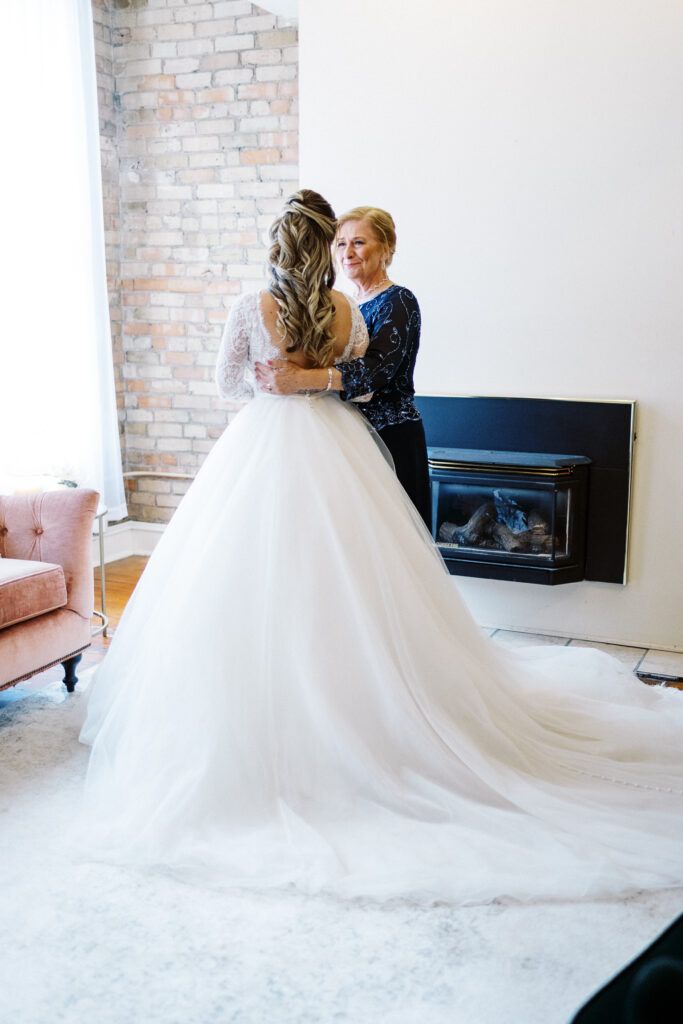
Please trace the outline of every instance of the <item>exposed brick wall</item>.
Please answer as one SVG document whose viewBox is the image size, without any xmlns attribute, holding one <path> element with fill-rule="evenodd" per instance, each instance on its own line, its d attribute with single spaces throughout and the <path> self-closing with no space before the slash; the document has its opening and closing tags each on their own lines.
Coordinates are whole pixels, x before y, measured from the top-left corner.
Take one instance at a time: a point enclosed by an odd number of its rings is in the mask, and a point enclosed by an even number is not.
<svg viewBox="0 0 683 1024">
<path fill-rule="evenodd" d="M 226 405 L 217 398 L 213 378 L 216 351 L 231 299 L 263 279 L 265 231 L 285 195 L 297 188 L 297 26 L 242 0 L 93 0 L 101 90 L 103 171 L 115 356 L 120 342 L 125 469 L 195 473 L 227 421 Z M 128 490 L 130 517 L 151 521 L 167 521 L 188 485 L 180 480 L 137 479 Z M 110 49 L 105 54 L 107 18 L 109 14 Z"/>
</svg>

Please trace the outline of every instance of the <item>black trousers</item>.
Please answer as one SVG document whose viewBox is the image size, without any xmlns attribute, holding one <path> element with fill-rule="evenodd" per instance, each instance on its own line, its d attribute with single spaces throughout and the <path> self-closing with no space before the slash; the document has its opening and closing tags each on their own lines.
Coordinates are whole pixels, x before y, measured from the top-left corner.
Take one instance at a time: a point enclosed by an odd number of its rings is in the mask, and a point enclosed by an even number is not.
<svg viewBox="0 0 683 1024">
<path fill-rule="evenodd" d="M 391 453 L 395 465 L 396 475 L 423 519 L 430 533 L 432 528 L 431 517 L 431 494 L 427 458 L 426 440 L 422 421 L 406 421 L 400 424 L 388 426 L 379 431 L 379 435 Z"/>
</svg>

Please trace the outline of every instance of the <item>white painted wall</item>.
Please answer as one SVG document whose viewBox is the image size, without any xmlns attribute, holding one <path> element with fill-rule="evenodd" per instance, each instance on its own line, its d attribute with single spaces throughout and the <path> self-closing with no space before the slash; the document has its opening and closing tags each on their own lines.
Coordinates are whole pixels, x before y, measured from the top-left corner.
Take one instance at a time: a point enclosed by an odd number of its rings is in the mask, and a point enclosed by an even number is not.
<svg viewBox="0 0 683 1024">
<path fill-rule="evenodd" d="M 669 0 L 345 0 L 344 5 L 300 0 L 301 86 L 301 184 L 322 191 L 338 211 L 361 202 L 388 207 L 397 221 L 400 242 L 392 277 L 414 289 L 422 305 L 424 329 L 416 382 L 421 393 L 633 398 L 639 403 L 628 586 L 585 583 L 556 587 L 469 580 L 458 583 L 477 620 L 488 625 L 674 648 L 683 646 L 680 527 L 681 493 L 683 290 L 683 4 Z"/>
</svg>

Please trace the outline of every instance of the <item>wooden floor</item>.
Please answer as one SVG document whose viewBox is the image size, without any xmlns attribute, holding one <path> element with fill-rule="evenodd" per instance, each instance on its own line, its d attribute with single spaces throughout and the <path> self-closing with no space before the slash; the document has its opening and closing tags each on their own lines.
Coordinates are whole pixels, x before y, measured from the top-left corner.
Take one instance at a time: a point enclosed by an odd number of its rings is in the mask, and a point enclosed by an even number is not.
<svg viewBox="0 0 683 1024">
<path fill-rule="evenodd" d="M 84 654 L 83 663 L 89 665 L 99 663 L 107 650 L 125 607 L 148 561 L 148 556 L 132 556 L 112 562 L 105 565 L 105 585 L 106 611 L 109 622 L 106 637 L 99 635 L 93 638 L 93 643 L 89 651 Z M 95 579 L 95 607 L 101 608 L 100 587 L 100 572 L 97 568 L 94 573 Z M 93 626 L 100 624 L 100 619 L 93 617 Z"/>
<path fill-rule="evenodd" d="M 147 556 L 132 556 L 114 562 L 108 563 L 105 567 L 105 586 L 107 613 L 112 632 L 118 623 L 124 608 L 148 560 Z M 95 606 L 100 608 L 100 571 L 95 569 Z"/>
</svg>

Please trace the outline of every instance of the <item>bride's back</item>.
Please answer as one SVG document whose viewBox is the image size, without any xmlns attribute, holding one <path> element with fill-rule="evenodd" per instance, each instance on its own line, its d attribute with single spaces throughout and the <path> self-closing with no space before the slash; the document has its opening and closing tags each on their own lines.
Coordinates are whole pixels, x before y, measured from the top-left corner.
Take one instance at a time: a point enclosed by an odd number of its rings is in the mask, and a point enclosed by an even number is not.
<svg viewBox="0 0 683 1024">
<path fill-rule="evenodd" d="M 282 357 L 305 369 L 318 365 L 312 359 L 299 350 L 292 351 L 290 346 L 295 339 L 282 338 L 277 322 L 279 307 L 278 300 L 269 292 L 262 292 L 259 298 L 263 323 L 272 344 L 280 353 Z M 343 353 L 348 343 L 352 325 L 351 310 L 348 300 L 344 294 L 332 289 L 331 293 L 334 310 L 332 358 L 330 364 Z"/>
</svg>

